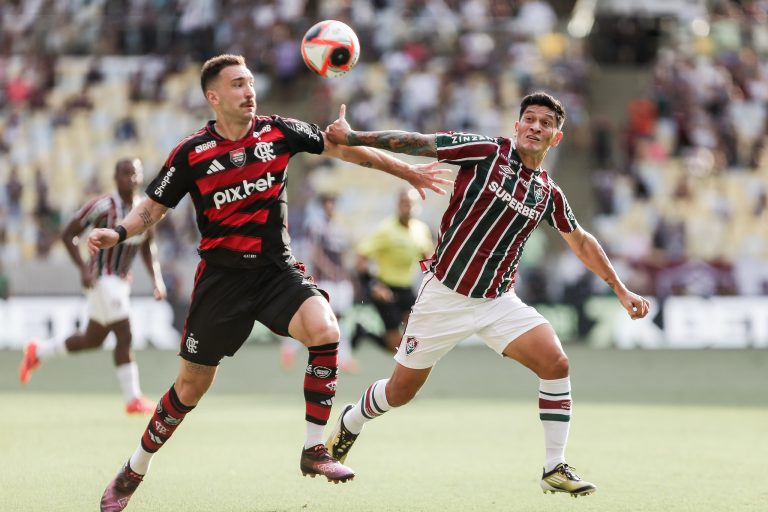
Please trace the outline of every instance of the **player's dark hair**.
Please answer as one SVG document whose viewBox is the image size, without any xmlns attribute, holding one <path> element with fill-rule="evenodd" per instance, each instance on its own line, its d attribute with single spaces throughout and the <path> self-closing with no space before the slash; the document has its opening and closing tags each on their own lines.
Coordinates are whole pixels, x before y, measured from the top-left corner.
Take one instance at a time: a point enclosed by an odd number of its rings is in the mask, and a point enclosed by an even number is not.
<svg viewBox="0 0 768 512">
<path fill-rule="evenodd" d="M 217 78 L 222 69 L 231 66 L 241 65 L 245 66 L 245 60 L 241 55 L 223 54 L 208 59 L 202 66 L 200 83 L 203 91 L 205 93 L 210 82 Z"/>
<path fill-rule="evenodd" d="M 559 100 L 549 94 L 541 91 L 537 91 L 526 96 L 522 99 L 520 106 L 520 118 L 522 118 L 524 112 L 529 106 L 536 105 L 547 107 L 554 112 L 558 129 L 561 129 L 564 123 L 566 117 L 565 110 Z"/>
</svg>

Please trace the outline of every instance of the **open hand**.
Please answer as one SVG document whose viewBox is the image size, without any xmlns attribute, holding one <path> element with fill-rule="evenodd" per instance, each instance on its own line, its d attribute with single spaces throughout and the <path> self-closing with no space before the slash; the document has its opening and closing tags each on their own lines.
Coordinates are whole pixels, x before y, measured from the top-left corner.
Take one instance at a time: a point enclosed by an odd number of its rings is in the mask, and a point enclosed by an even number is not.
<svg viewBox="0 0 768 512">
<path fill-rule="evenodd" d="M 418 191 L 422 199 L 426 199 L 426 189 L 431 190 L 438 194 L 443 195 L 447 194 L 446 190 L 440 187 L 440 185 L 453 186 L 453 181 L 440 177 L 440 175 L 449 174 L 453 171 L 437 167 L 441 162 L 435 161 L 427 164 L 409 164 L 409 174 L 403 177 Z"/>
</svg>

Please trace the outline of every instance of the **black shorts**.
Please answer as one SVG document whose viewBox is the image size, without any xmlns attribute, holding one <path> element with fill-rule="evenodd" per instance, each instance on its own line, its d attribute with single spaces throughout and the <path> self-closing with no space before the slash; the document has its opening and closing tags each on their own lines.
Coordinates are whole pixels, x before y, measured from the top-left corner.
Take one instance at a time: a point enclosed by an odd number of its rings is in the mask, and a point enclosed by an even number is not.
<svg viewBox="0 0 768 512">
<path fill-rule="evenodd" d="M 191 303 L 185 324 L 179 355 L 186 360 L 194 363 L 213 366 L 218 365 L 223 357 L 234 355 L 251 333 L 255 320 L 282 336 L 287 336 L 290 321 L 304 301 L 313 296 L 322 296 L 312 278 L 306 273 L 303 265 L 299 264 L 283 269 L 273 266 L 250 270 L 217 267 L 202 261 L 197 268 Z"/>
<path fill-rule="evenodd" d="M 410 287 L 406 288 L 389 286 L 393 294 L 393 298 L 392 302 L 384 302 L 373 299 L 371 300 L 382 319 L 387 331 L 398 328 L 403 321 L 404 315 L 410 311 L 416 300 L 413 290 Z"/>
</svg>

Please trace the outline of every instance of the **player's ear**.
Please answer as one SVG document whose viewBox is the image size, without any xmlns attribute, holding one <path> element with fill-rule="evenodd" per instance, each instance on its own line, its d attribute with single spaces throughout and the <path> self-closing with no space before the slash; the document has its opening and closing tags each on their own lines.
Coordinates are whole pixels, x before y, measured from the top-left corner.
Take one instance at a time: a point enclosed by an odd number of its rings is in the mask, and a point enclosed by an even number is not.
<svg viewBox="0 0 768 512">
<path fill-rule="evenodd" d="M 212 89 L 208 89 L 205 94 L 208 101 L 212 104 L 217 104 L 219 103 L 219 99 L 217 93 Z"/>
<path fill-rule="evenodd" d="M 556 134 L 553 142 L 551 146 L 551 147 L 555 147 L 559 144 L 563 137 L 563 131 L 559 130 L 558 130 L 557 134 Z"/>
</svg>

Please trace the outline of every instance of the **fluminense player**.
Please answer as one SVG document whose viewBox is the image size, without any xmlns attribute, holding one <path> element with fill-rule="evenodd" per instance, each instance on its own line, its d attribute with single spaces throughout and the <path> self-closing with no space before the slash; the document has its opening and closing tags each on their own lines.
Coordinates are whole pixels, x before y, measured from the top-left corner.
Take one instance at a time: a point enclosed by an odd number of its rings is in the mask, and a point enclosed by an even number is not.
<svg viewBox="0 0 768 512">
<path fill-rule="evenodd" d="M 450 202 L 442 217 L 437 246 L 425 275 L 397 352 L 395 369 L 390 378 L 379 380 L 366 389 L 358 403 L 345 406 L 327 443 L 333 457 L 343 463 L 366 422 L 409 402 L 423 385 L 435 364 L 463 339 L 475 334 L 499 354 L 522 363 L 539 377 L 538 396 L 540 419 L 544 429 L 545 461 L 540 485 L 546 492 L 563 492 L 576 496 L 594 493 L 596 486 L 580 478 L 564 460 L 572 409 L 569 361 L 552 326 L 537 311 L 517 298 L 513 287 L 524 244 L 543 219 L 554 227 L 586 267 L 607 282 L 632 320 L 647 316 L 649 301 L 625 288 L 598 241 L 578 224 L 561 189 L 541 166 L 548 150 L 561 142 L 565 111 L 557 99 L 541 91 L 522 98 L 514 137 L 493 137 L 464 133 L 440 133 L 429 135 L 399 131 L 354 132 L 346 122 L 344 104 L 337 120 L 325 130 L 327 136 L 333 143 L 381 148 L 400 153 L 435 157 L 439 161 L 460 166 Z"/>
<path fill-rule="evenodd" d="M 139 159 L 127 158 L 116 162 L 114 177 L 116 188 L 115 193 L 98 197 L 89 201 L 74 215 L 65 228 L 61 238 L 72 260 L 80 271 L 82 284 L 88 303 L 89 322 L 84 332 L 44 341 L 31 340 L 26 344 L 19 372 L 20 381 L 26 385 L 31 375 L 44 361 L 81 351 L 100 348 L 110 331 L 115 334 L 114 362 L 119 383 L 126 403 L 125 411 L 130 414 L 152 414 L 156 404 L 143 396 L 140 388 L 138 368 L 131 352 L 130 297 L 130 284 L 129 271 L 137 253 L 141 253 L 142 259 L 153 280 L 155 300 L 166 298 L 166 291 L 151 230 L 129 239 L 120 247 L 100 249 L 87 263 L 83 260 L 77 245 L 78 237 L 89 227 L 112 229 L 118 225 L 133 207 L 143 200 L 136 190 L 144 182 L 142 165 Z"/>
<path fill-rule="evenodd" d="M 407 181 L 424 196 L 427 188 L 443 194 L 440 184 L 451 182 L 438 176 L 447 171 L 436 169 L 436 164 L 410 165 L 375 149 L 338 146 L 327 141 L 325 134 L 315 125 L 285 117 L 257 115 L 253 76 L 241 56 L 225 54 L 209 59 L 201 69 L 201 88 L 216 118 L 176 145 L 156 178 L 147 187 L 148 198 L 130 212 L 117 228 L 92 230 L 88 243 L 92 252 L 115 246 L 153 226 L 188 193 L 195 207 L 201 238 L 199 249 L 201 260 L 195 275 L 193 293 L 180 348 L 180 369 L 174 383 L 160 400 L 136 450 L 104 491 L 101 501 L 101 512 L 122 511 L 148 470 L 153 456 L 166 442 L 210 387 L 223 356 L 233 356 L 249 335 L 256 320 L 278 334 L 293 337 L 308 347 L 309 354 L 304 383 L 306 435 L 300 458 L 300 469 L 304 475 L 322 475 L 337 483 L 352 479 L 355 472 L 331 457 L 323 443 L 323 431 L 329 417 L 336 386 L 339 327 L 326 297 L 291 254 L 287 225 L 286 169 L 291 157 L 300 152 L 322 154 L 387 172 Z M 233 419 L 225 420 L 221 428 L 242 428 Z"/>
</svg>

